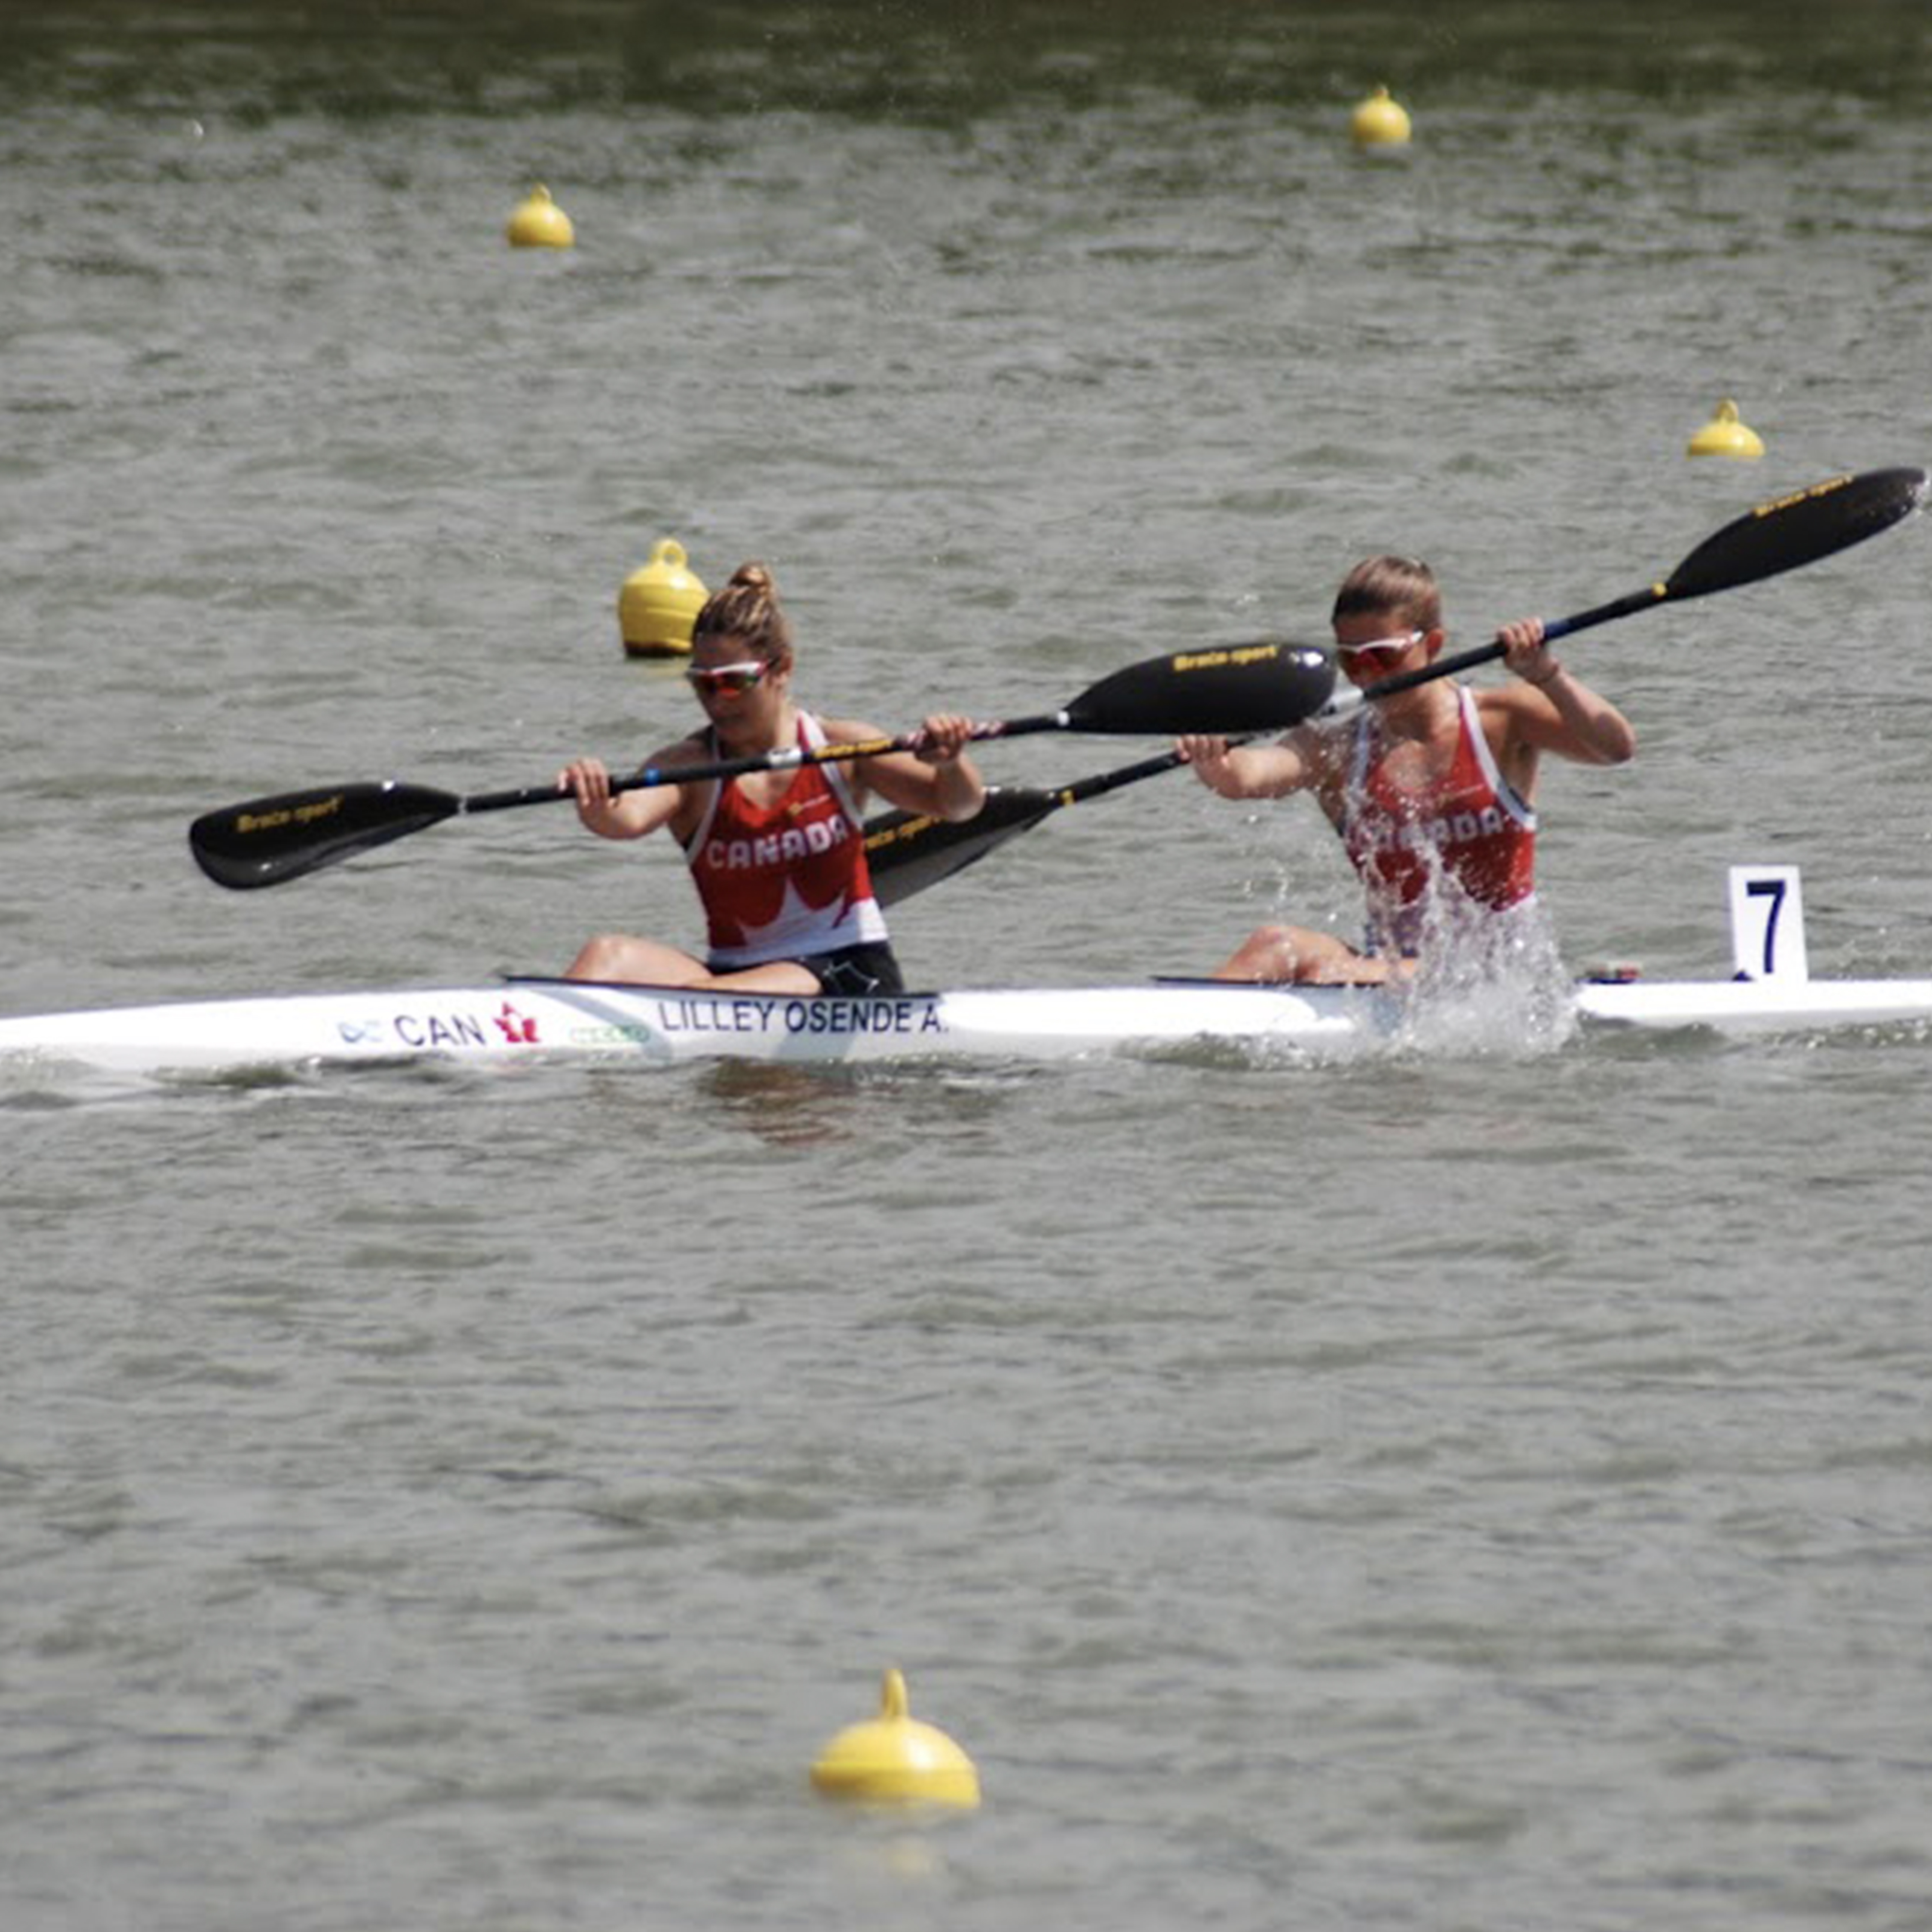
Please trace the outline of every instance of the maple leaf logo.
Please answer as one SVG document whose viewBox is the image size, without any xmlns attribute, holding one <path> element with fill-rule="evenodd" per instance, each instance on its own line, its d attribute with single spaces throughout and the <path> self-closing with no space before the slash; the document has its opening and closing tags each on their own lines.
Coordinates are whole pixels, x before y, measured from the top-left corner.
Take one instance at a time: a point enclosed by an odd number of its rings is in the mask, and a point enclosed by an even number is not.
<svg viewBox="0 0 1932 1932">
<path fill-rule="evenodd" d="M 507 999 L 494 1022 L 510 1045 L 539 1045 L 537 1021 L 534 1018 L 520 1013 Z"/>
</svg>

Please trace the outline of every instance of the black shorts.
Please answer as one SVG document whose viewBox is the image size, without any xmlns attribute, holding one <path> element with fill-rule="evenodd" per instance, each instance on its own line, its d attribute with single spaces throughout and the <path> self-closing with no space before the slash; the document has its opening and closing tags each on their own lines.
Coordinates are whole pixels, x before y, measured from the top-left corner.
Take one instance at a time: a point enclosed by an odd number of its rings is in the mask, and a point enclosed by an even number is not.
<svg viewBox="0 0 1932 1932">
<path fill-rule="evenodd" d="M 902 994 L 905 989 L 902 974 L 889 943 L 882 941 L 858 944 L 818 955 L 796 956 L 787 962 L 800 964 L 817 977 L 821 995 L 853 998 Z M 717 974 L 745 969 L 707 962 L 708 970 Z"/>
<path fill-rule="evenodd" d="M 818 977 L 821 994 L 844 998 L 901 994 L 905 990 L 902 974 L 889 943 L 880 941 L 856 944 L 824 954 L 803 957 L 796 962 Z"/>
</svg>

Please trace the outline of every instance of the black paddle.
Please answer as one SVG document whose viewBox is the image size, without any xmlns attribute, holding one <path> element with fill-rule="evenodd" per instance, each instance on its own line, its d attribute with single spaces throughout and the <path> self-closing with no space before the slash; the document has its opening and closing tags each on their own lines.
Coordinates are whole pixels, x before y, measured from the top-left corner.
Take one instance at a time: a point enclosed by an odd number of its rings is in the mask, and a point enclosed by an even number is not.
<svg viewBox="0 0 1932 1932">
<path fill-rule="evenodd" d="M 1914 512 L 1927 488 L 1928 473 L 1919 467 L 1896 467 L 1839 476 L 1755 508 L 1716 532 L 1686 556 L 1667 579 L 1582 613 L 1546 623 L 1544 637 L 1551 641 L 1656 607 L 1732 589 L 1794 569 L 1880 535 Z M 1334 710 L 1343 710 L 1502 657 L 1505 646 L 1494 641 L 1364 686 L 1358 694 L 1342 694 Z"/>
<path fill-rule="evenodd" d="M 1050 790 L 1016 787 L 989 787 L 981 811 L 970 820 L 953 822 L 900 810 L 875 815 L 865 823 L 865 846 L 875 897 L 888 907 L 965 868 L 1004 843 L 1035 826 L 1058 809 L 1174 769 L 1185 762 L 1177 752 L 1170 752 Z"/>
<path fill-rule="evenodd" d="M 1907 466 L 1841 476 L 1759 506 L 1723 527 L 1696 548 L 1666 580 L 1586 611 L 1546 624 L 1545 638 L 1550 641 L 1655 607 L 1741 586 L 1802 566 L 1880 533 L 1912 512 L 1927 488 L 1927 472 Z M 1048 792 L 1023 788 L 992 789 L 980 815 L 958 824 L 904 812 L 886 813 L 867 822 L 867 849 L 876 895 L 886 905 L 944 879 L 1037 824 L 1059 808 L 1174 768 L 1185 760 L 1172 752 Z M 1361 705 L 1502 656 L 1504 646 L 1493 642 L 1356 689 L 1339 692 L 1310 718 L 1338 718 Z"/>
<path fill-rule="evenodd" d="M 1320 647 L 1265 642 L 1213 649 L 1145 660 L 1111 674 L 1056 712 L 985 724 L 972 734 L 982 740 L 1058 730 L 1100 734 L 1240 733 L 1291 726 L 1319 710 L 1331 694 L 1335 671 L 1329 653 Z M 392 779 L 321 788 L 251 800 L 202 815 L 189 829 L 190 850 L 202 871 L 221 886 L 244 890 L 278 884 L 459 815 L 556 801 L 572 794 L 554 784 L 467 796 Z M 856 759 L 920 748 L 916 734 L 804 749 L 795 748 L 684 766 L 646 768 L 612 784 L 615 791 Z"/>
</svg>

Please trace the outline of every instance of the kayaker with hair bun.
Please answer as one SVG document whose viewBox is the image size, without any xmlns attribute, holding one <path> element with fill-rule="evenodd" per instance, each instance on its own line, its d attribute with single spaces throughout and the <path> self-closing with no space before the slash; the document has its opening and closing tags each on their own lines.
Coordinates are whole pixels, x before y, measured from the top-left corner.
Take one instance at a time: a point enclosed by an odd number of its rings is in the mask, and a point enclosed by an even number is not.
<svg viewBox="0 0 1932 1932">
<path fill-rule="evenodd" d="M 709 944 L 703 958 L 658 941 L 616 933 L 587 941 L 566 972 L 573 980 L 780 993 L 860 995 L 904 990 L 882 911 L 874 895 L 862 843 L 864 807 L 872 791 L 900 808 L 957 822 L 975 816 L 986 795 L 980 775 L 964 752 L 974 728 L 968 718 L 947 712 L 925 718 L 916 749 L 613 792 L 607 767 L 594 757 L 572 761 L 557 782 L 574 793 L 580 822 L 601 837 L 629 840 L 668 826 L 683 850 L 706 916 Z M 868 723 L 814 716 L 792 698 L 793 637 L 767 568 L 747 562 L 704 605 L 694 622 L 687 677 L 708 718 L 706 728 L 650 755 L 644 766 L 664 769 L 880 739 L 886 735 Z"/>
</svg>

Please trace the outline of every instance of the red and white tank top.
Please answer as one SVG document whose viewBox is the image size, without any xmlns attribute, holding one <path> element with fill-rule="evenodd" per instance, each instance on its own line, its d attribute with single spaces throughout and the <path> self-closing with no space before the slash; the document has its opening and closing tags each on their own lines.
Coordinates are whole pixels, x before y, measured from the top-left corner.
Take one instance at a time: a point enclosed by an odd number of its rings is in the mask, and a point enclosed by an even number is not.
<svg viewBox="0 0 1932 1932">
<path fill-rule="evenodd" d="M 707 919 L 710 963 L 716 968 L 730 968 L 815 955 L 888 938 L 886 923 L 873 892 L 863 847 L 862 823 L 846 778 L 833 764 L 801 766 L 783 795 L 767 809 L 748 800 L 736 778 L 721 780 L 684 850 Z M 797 740 L 802 748 L 815 749 L 827 742 L 818 719 L 801 712 Z"/>
<path fill-rule="evenodd" d="M 1388 747 L 1374 712 L 1365 710 L 1358 720 L 1340 827 L 1346 850 L 1367 891 L 1372 943 L 1412 951 L 1420 938 L 1430 886 L 1437 877 L 1452 878 L 1474 902 L 1498 911 L 1527 902 L 1534 892 L 1534 812 L 1502 776 L 1483 728 L 1474 692 L 1460 686 L 1459 741 L 1450 770 L 1442 778 L 1413 789 L 1393 782 L 1388 770 Z"/>
</svg>

